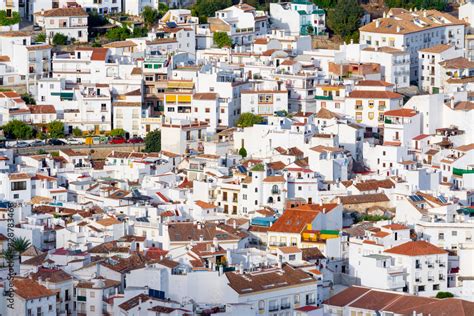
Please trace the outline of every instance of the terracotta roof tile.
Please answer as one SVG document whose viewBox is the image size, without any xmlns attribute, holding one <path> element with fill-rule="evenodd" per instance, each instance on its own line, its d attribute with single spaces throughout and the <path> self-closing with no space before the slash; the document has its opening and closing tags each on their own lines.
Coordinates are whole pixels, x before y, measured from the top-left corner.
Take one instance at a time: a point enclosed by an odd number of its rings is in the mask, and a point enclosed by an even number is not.
<svg viewBox="0 0 474 316">
<path fill-rule="evenodd" d="M 56 294 L 47 288 L 41 285 L 37 281 L 27 278 L 15 277 L 13 281 L 13 286 L 15 290 L 15 294 L 21 297 L 26 300 L 30 300 L 45 297 L 53 296 Z"/>
<path fill-rule="evenodd" d="M 389 91 L 379 91 L 359 90 L 355 90 L 350 93 L 348 97 L 351 98 L 357 98 L 366 99 L 370 98 L 379 99 L 402 99 L 403 97 L 401 94 Z"/>
<path fill-rule="evenodd" d="M 386 250 L 383 252 L 408 256 L 422 256 L 438 254 L 447 254 L 447 251 L 444 250 L 428 242 L 421 240 L 416 241 L 411 241 L 394 247 Z"/>
</svg>

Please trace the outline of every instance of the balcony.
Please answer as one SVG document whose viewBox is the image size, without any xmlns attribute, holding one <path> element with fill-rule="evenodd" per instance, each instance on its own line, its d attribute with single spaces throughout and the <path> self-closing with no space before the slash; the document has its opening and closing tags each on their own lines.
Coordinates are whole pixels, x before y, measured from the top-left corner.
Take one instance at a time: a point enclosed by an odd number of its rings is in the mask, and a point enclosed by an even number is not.
<svg viewBox="0 0 474 316">
<path fill-rule="evenodd" d="M 290 307 L 292 306 L 288 303 L 289 304 L 281 305 L 281 310 L 284 310 L 292 308 Z"/>
<path fill-rule="evenodd" d="M 279 310 L 279 307 L 277 306 L 270 306 L 269 308 L 269 312 L 274 312 Z"/>
<path fill-rule="evenodd" d="M 333 100 L 333 99 L 332 95 L 326 96 L 317 96 L 319 95 L 315 96 L 315 99 L 318 100 L 324 100 L 329 101 Z"/>
<path fill-rule="evenodd" d="M 77 296 L 77 301 L 82 302 L 86 302 L 87 301 L 86 296 Z"/>
</svg>

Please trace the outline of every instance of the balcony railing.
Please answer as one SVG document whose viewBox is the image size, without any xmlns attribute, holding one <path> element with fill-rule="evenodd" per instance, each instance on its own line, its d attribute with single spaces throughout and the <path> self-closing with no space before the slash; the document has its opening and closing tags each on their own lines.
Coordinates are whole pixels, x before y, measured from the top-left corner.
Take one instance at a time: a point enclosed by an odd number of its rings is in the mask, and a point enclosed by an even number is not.
<svg viewBox="0 0 474 316">
<path fill-rule="evenodd" d="M 292 308 L 290 307 L 292 306 L 288 303 L 289 304 L 281 305 L 281 310 L 284 310 Z"/>
</svg>

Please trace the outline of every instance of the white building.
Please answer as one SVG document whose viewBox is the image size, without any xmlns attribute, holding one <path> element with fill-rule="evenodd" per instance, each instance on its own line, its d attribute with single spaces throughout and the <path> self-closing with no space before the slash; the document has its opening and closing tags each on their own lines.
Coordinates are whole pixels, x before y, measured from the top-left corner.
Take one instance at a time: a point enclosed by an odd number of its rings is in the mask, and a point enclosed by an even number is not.
<svg viewBox="0 0 474 316">
<path fill-rule="evenodd" d="M 407 275 L 407 293 L 423 296 L 434 296 L 440 291 L 447 291 L 448 259 L 448 253 L 444 250 L 437 247 L 425 241 L 420 240 L 418 241 L 411 241 L 385 250 L 384 253 L 394 258 L 396 264 L 406 267 Z"/>
<path fill-rule="evenodd" d="M 37 12 L 35 14 L 35 23 L 36 23 L 43 28 L 49 41 L 52 41 L 55 34 L 59 33 L 67 36 L 69 40 L 73 39 L 79 42 L 88 42 L 88 14 L 81 8 L 73 7 L 71 8 L 60 8 Z"/>
<path fill-rule="evenodd" d="M 245 3 L 241 2 L 238 4 L 215 12 L 215 17 L 208 17 L 209 29 L 211 33 L 218 32 L 225 32 L 230 36 L 234 44 L 246 46 L 250 46 L 253 42 L 254 38 L 266 34 L 268 30 L 268 16 L 262 11 L 258 11 L 253 7 Z"/>
<path fill-rule="evenodd" d="M 410 52 L 410 81 L 416 81 L 418 78 L 418 51 L 427 48 L 441 44 L 449 44 L 461 49 L 464 48 L 464 36 L 465 26 L 464 22 L 447 13 L 431 10 L 409 11 L 402 9 L 392 9 L 382 18 L 377 19 L 365 25 L 360 28 L 360 44 L 367 44 L 371 47 L 382 47 L 387 46 Z"/>
<path fill-rule="evenodd" d="M 76 3 L 80 5 L 87 13 L 94 12 L 100 15 L 113 14 L 117 13 L 122 12 L 122 2 L 117 0 L 104 0 L 100 1 L 92 0 L 77 0 Z"/>
<path fill-rule="evenodd" d="M 48 316 L 52 316 L 57 315 L 56 304 L 56 293 L 50 290 L 32 279 L 16 277 L 13 282 L 14 294 L 14 309 L 9 311 L 8 310 L 8 315 L 30 315 L 37 314 Z"/>
<path fill-rule="evenodd" d="M 291 35 L 324 35 L 326 30 L 325 19 L 325 12 L 312 2 L 307 0 L 292 0 L 291 2 L 285 3 L 270 3 L 270 15 L 272 24 L 277 28 L 285 30 Z"/>
<path fill-rule="evenodd" d="M 444 73 L 442 73 L 442 69 L 441 62 L 462 56 L 464 52 L 460 49 L 456 49 L 454 46 L 445 44 L 441 44 L 427 48 L 418 51 L 419 66 L 418 77 L 418 86 L 424 91 L 432 93 L 438 93 L 444 90 Z"/>
<path fill-rule="evenodd" d="M 346 99 L 346 108 L 349 113 L 348 114 L 355 119 L 356 123 L 375 129 L 383 123 L 383 116 L 385 111 L 397 109 L 402 106 L 403 99 L 402 95 L 389 90 L 385 91 L 379 91 L 374 89 L 368 90 L 368 88 L 362 86 L 360 87 L 355 87 L 358 89 L 351 92 Z M 393 86 L 385 88 L 393 89 Z"/>
<path fill-rule="evenodd" d="M 241 110 L 242 113 L 249 112 L 258 115 L 272 115 L 278 111 L 283 111 L 288 112 L 288 91 L 282 90 L 281 91 L 275 90 L 246 90 L 241 92 L 242 96 L 241 105 L 242 103 Z"/>
</svg>

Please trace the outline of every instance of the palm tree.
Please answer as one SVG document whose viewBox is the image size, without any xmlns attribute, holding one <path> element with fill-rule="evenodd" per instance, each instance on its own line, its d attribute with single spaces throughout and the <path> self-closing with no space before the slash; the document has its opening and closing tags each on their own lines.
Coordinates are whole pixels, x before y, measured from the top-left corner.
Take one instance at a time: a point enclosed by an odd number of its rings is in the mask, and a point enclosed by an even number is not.
<svg viewBox="0 0 474 316">
<path fill-rule="evenodd" d="M 5 265 L 8 263 L 6 262 L 12 261 L 14 258 L 14 253 L 11 248 L 6 248 L 8 249 L 4 249 L 0 254 L 0 257 L 4 259 L 3 260 L 2 264 Z"/>
<path fill-rule="evenodd" d="M 14 238 L 12 245 L 12 250 L 16 253 L 17 253 L 20 263 L 21 263 L 21 253 L 22 253 L 31 246 L 31 244 L 29 240 L 24 237 L 16 237 L 18 238 Z"/>
</svg>

